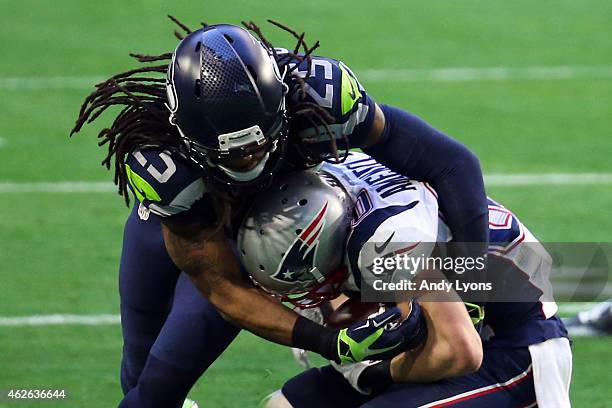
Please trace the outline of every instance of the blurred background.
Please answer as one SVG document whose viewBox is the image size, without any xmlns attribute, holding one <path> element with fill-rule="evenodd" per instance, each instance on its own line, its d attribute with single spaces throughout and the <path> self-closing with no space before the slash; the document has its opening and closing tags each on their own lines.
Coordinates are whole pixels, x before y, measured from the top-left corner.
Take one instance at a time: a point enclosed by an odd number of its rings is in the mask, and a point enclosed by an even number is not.
<svg viewBox="0 0 612 408">
<path fill-rule="evenodd" d="M 45 402 L 44 406 L 109 407 L 120 401 L 119 370 L 121 339 L 118 317 L 117 273 L 124 221 L 129 211 L 110 183 L 113 174 L 99 165 L 106 152 L 96 146 L 96 132 L 112 118 L 112 113 L 71 140 L 67 137 L 83 100 L 99 80 L 137 66 L 128 52 L 155 54 L 172 51 L 177 43 L 167 14 L 173 14 L 193 29 L 202 21 L 212 23 L 254 20 L 276 46 L 293 47 L 294 39 L 264 22 L 268 18 L 276 19 L 322 43 L 317 54 L 337 58 L 348 64 L 379 103 L 394 104 L 421 116 L 435 126 L 465 143 L 479 155 L 487 178 L 488 193 L 514 211 L 539 239 L 549 242 L 612 242 L 612 2 L 605 0 L 518 0 L 511 2 L 487 0 L 422 2 L 357 0 L 292 2 L 273 0 L 262 2 L 229 0 L 177 2 L 108 0 L 104 2 L 23 0 L 0 0 L 0 325 L 0 388 L 65 388 L 67 400 Z M 243 333 L 197 384 L 191 395 L 205 407 L 252 406 L 299 370 L 288 350 Z M 575 339 L 572 399 L 575 407 L 607 407 L 611 402 L 612 339 L 603 337 Z M 568 316 L 589 305 L 582 303 L 562 303 L 561 312 Z M 0 396 L 0 406 L 40 406 L 36 401 L 11 402 Z"/>
</svg>

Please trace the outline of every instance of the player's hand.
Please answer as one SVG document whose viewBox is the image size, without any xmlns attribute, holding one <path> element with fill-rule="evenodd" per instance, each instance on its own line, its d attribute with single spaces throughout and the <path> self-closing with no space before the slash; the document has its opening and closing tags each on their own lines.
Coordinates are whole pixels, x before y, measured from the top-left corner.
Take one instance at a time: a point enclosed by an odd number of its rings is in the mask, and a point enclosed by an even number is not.
<svg viewBox="0 0 612 408">
<path fill-rule="evenodd" d="M 409 315 L 403 321 L 401 312 L 398 307 L 394 307 L 381 314 L 353 324 L 347 328 L 340 330 L 337 340 L 337 352 L 341 363 L 353 363 L 366 360 L 384 360 L 389 359 L 407 350 L 414 349 L 425 341 L 427 334 L 426 324 L 421 312 L 421 308 L 413 299 Z"/>
</svg>

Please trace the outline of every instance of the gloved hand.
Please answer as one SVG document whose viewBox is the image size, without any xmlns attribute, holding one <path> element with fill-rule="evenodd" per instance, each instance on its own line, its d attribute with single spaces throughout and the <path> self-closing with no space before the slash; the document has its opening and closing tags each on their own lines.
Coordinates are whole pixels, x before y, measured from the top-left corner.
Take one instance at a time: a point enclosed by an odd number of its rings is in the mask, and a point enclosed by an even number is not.
<svg viewBox="0 0 612 408">
<path fill-rule="evenodd" d="M 340 363 L 353 363 L 366 360 L 384 360 L 389 359 L 407 350 L 413 349 L 424 343 L 427 336 L 427 329 L 425 320 L 418 303 L 414 299 L 411 303 L 411 310 L 409 316 L 402 321 L 400 308 L 394 307 L 379 315 L 357 322 L 346 328 L 339 331 L 337 339 L 337 351 Z"/>
</svg>

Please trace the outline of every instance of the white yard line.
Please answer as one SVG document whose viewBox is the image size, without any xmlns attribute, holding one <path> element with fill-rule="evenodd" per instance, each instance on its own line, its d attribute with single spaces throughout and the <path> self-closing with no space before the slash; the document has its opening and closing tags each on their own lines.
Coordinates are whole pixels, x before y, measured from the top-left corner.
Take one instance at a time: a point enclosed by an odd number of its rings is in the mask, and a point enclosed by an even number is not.
<svg viewBox="0 0 612 408">
<path fill-rule="evenodd" d="M 528 186 L 539 185 L 543 186 L 552 185 L 608 185 L 612 184 L 612 173 L 542 173 L 540 174 L 491 174 L 485 177 L 487 186 Z M 107 193 L 116 191 L 116 187 L 110 182 L 76 181 L 60 181 L 56 182 L 0 182 L 0 193 Z"/>
<path fill-rule="evenodd" d="M 480 68 L 460 67 L 429 69 L 366 69 L 357 71 L 359 79 L 364 82 L 446 82 L 469 81 L 497 81 L 520 80 L 559 80 L 579 78 L 612 78 L 612 66 L 531 66 L 529 67 L 486 67 Z"/>
<path fill-rule="evenodd" d="M 593 185 L 605 185 L 612 184 L 612 173 L 534 173 L 530 174 L 490 174 L 485 177 L 486 186 L 518 186 L 541 185 L 566 185 L 570 184 Z"/>
<path fill-rule="evenodd" d="M 40 326 L 61 325 L 87 325 L 91 326 L 110 325 L 116 325 L 120 324 L 120 316 L 117 314 L 91 314 L 87 315 L 83 314 L 50 314 L 48 315 L 14 316 L 12 317 L 0 316 L 0 327 Z M 566 314 L 573 314 L 590 308 L 596 304 L 596 302 L 577 302 L 575 303 L 563 303 L 559 304 L 559 312 Z"/>
<path fill-rule="evenodd" d="M 0 182 L 0 193 L 107 193 L 117 191 L 117 187 L 110 182 L 66 181 L 60 182 Z"/>
<path fill-rule="evenodd" d="M 103 81 L 108 78 L 101 76 L 59 76 L 55 77 L 51 76 L 41 77 L 8 77 L 0 78 L 0 90 L 29 90 L 52 89 L 89 89 L 94 87 L 94 85 Z"/>
<path fill-rule="evenodd" d="M 9 317 L 0 317 L 0 327 L 5 326 L 35 326 L 58 325 L 114 325 L 120 323 L 120 316 L 111 314 L 73 315 L 75 314 L 53 314 L 49 315 L 40 315 Z"/>
<path fill-rule="evenodd" d="M 375 68 L 355 70 L 362 82 L 446 82 L 469 81 L 497 81 L 520 80 L 560 80 L 580 78 L 612 78 L 612 65 L 584 66 L 566 66 L 491 67 L 456 67 L 421 69 L 395 69 Z M 50 89 L 90 89 L 96 84 L 105 80 L 106 76 L 45 76 L 41 77 L 8 77 L 0 78 L 0 90 L 27 90 Z"/>
</svg>

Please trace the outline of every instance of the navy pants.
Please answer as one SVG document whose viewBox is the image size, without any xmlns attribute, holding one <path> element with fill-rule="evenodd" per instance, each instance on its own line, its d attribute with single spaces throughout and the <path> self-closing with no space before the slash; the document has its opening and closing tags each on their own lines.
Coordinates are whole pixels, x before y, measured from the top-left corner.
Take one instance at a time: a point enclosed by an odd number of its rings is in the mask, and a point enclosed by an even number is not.
<svg viewBox="0 0 612 408">
<path fill-rule="evenodd" d="M 121 383 L 124 394 L 120 407 L 136 407 L 140 408 L 159 407 L 180 407 L 194 383 L 227 347 L 238 334 L 239 329 L 222 318 L 212 304 L 202 297 L 188 277 L 175 266 L 166 252 L 159 219 L 153 215 L 139 217 L 137 204 L 132 211 L 125 227 L 119 278 L 122 329 L 124 342 L 121 369 Z"/>
<path fill-rule="evenodd" d="M 493 349 L 485 350 L 482 366 L 477 372 L 463 376 L 431 383 L 407 383 L 394 385 L 381 395 L 373 396 L 365 396 L 355 391 L 341 375 L 330 366 L 308 370 L 289 380 L 282 388 L 282 392 L 294 408 L 310 407 L 325 408 L 346 408 L 351 407 L 374 408 L 450 407 L 457 408 L 507 408 L 535 406 L 536 400 L 531 367 L 531 359 L 527 347 L 514 349 Z"/>
</svg>

